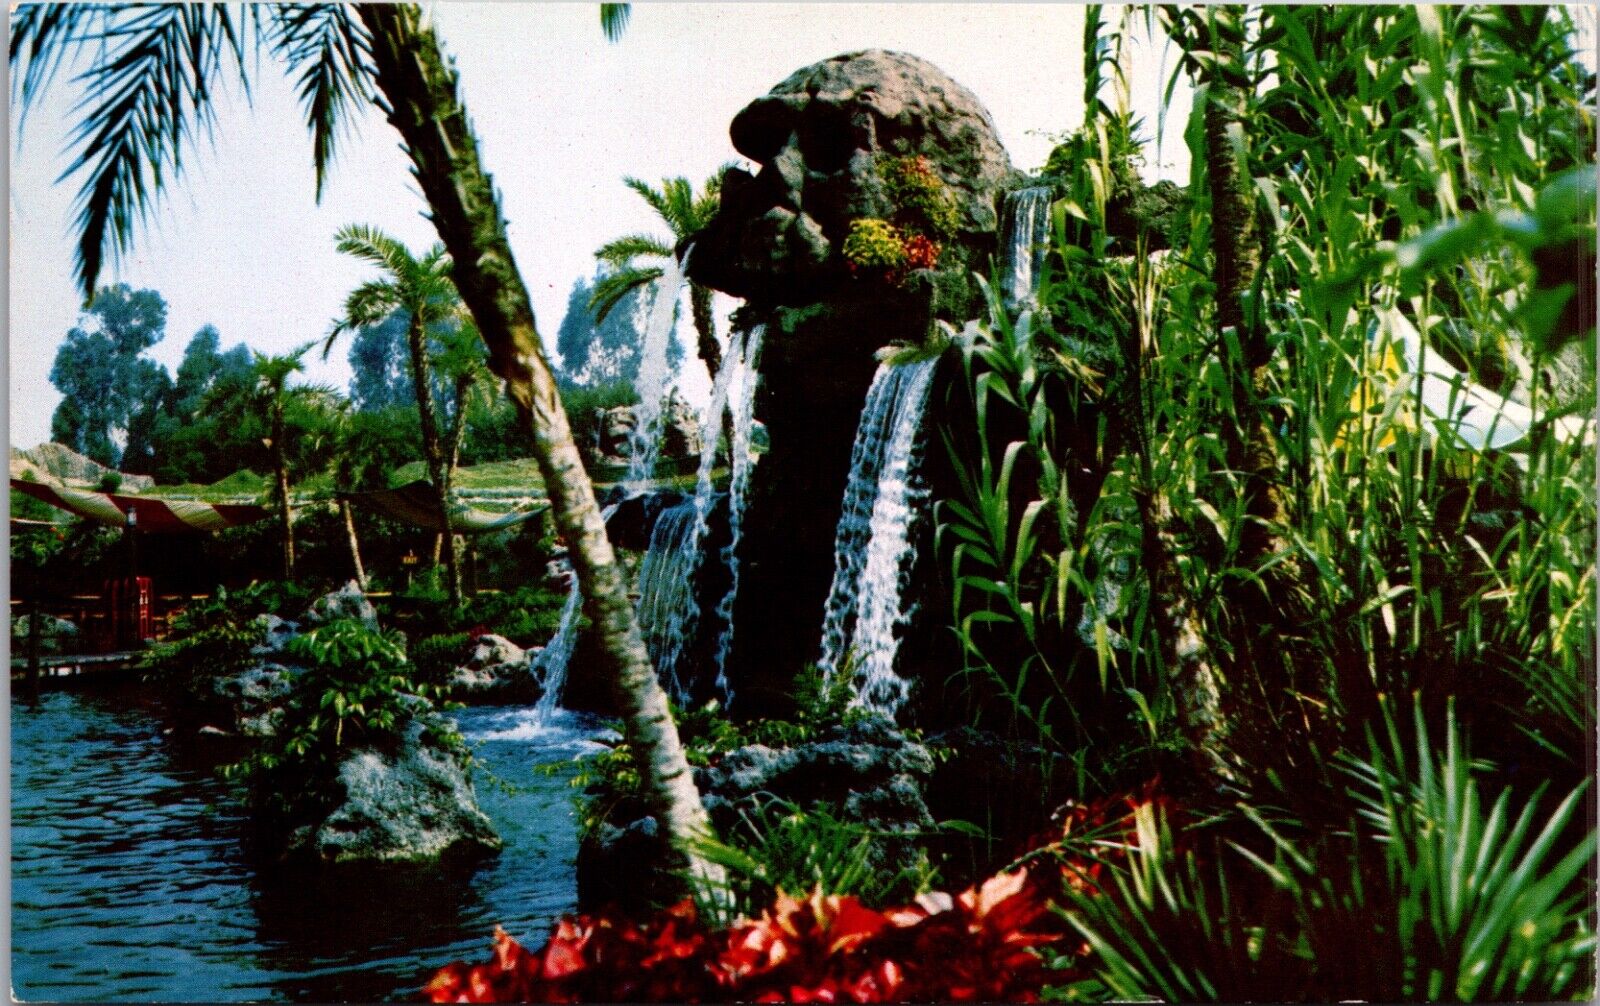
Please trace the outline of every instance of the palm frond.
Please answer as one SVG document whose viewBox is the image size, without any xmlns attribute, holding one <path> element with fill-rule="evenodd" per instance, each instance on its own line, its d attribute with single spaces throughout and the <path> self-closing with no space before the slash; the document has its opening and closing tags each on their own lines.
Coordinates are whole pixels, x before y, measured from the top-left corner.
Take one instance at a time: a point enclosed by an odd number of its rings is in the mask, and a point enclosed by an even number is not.
<svg viewBox="0 0 1600 1006">
<path fill-rule="evenodd" d="M 344 317 L 335 321 L 332 329 L 323 344 L 323 358 L 326 359 L 333 344 L 340 335 L 358 328 L 379 324 L 401 307 L 399 290 L 393 283 L 386 280 L 370 280 L 361 284 L 347 296 L 344 307 Z"/>
<path fill-rule="evenodd" d="M 136 222 L 142 222 L 168 181 L 181 174 L 184 150 L 200 136 L 209 136 L 215 124 L 214 85 L 227 64 L 231 64 L 248 98 L 249 88 L 244 56 L 244 31 L 253 27 L 253 19 L 236 25 L 232 9 L 223 5 L 189 4 L 142 7 L 91 7 L 75 13 L 40 11 L 13 23 L 12 54 L 26 53 L 18 91 L 25 107 L 36 99 L 68 55 L 97 42 L 93 64 L 75 79 L 84 92 L 73 111 L 83 116 L 67 140 L 73 159 L 57 181 L 82 173 L 86 175 L 74 203 L 79 234 L 76 277 L 86 297 L 92 294 L 108 248 L 116 256 L 130 247 Z"/>
<path fill-rule="evenodd" d="M 37 97 L 48 88 L 62 64 L 90 38 L 102 36 L 113 11 L 112 5 L 103 4 L 55 4 L 39 3 L 16 6 L 12 11 L 9 53 L 11 71 L 11 92 L 13 100 L 20 107 L 19 132 Z"/>
<path fill-rule="evenodd" d="M 604 321 L 609 314 L 630 293 L 661 278 L 663 270 L 659 268 L 628 268 L 599 279 L 592 291 L 589 301 L 589 308 L 595 312 L 594 320 L 596 324 Z"/>
<path fill-rule="evenodd" d="M 417 262 L 401 242 L 379 229 L 368 225 L 347 225 L 336 232 L 335 238 L 337 250 L 383 269 L 398 279 L 411 275 Z"/>
<path fill-rule="evenodd" d="M 336 141 L 350 126 L 349 109 L 371 99 L 373 71 L 369 62 L 370 44 L 364 28 L 345 5 L 304 5 L 282 4 L 274 7 L 273 50 L 288 63 L 291 72 L 300 71 L 295 83 L 312 137 L 317 198 L 320 202 L 327 172 L 334 156 Z"/>
<path fill-rule="evenodd" d="M 657 214 L 676 232 L 673 222 L 674 217 L 671 198 L 667 191 L 672 179 L 664 180 L 663 187 L 659 191 L 643 180 L 627 175 L 623 180 L 625 185 L 645 200 Z"/>
<path fill-rule="evenodd" d="M 631 15 L 631 4 L 623 3 L 601 3 L 600 8 L 600 18 L 601 26 L 607 40 L 614 43 L 621 40 Z"/>
<path fill-rule="evenodd" d="M 640 233 L 622 237 L 609 242 L 595 252 L 596 258 L 614 267 L 621 268 L 629 266 L 633 259 L 641 256 L 670 257 L 674 254 L 673 248 L 654 235 Z"/>
</svg>

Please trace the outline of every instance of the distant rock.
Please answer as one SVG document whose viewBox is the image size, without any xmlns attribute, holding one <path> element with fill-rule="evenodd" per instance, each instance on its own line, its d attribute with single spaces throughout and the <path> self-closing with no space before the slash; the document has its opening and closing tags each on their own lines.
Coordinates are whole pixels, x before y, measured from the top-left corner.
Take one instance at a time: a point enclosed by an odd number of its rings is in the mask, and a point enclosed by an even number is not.
<svg viewBox="0 0 1600 1006">
<path fill-rule="evenodd" d="M 703 441 L 697 411 L 674 393 L 663 406 L 661 417 L 661 434 L 658 457 L 662 460 L 677 460 L 700 456 Z M 620 406 L 596 411 L 595 441 L 591 446 L 593 457 L 602 464 L 627 464 L 633 453 L 632 437 L 637 424 L 635 406 Z"/>
<path fill-rule="evenodd" d="M 408 727 L 398 750 L 391 753 L 368 748 L 353 750 L 340 766 L 338 780 L 344 791 L 344 801 L 318 823 L 304 825 L 292 831 L 286 851 L 292 859 L 304 857 L 327 863 L 425 862 L 449 855 L 499 851 L 502 844 L 487 816 L 480 810 L 469 775 L 456 755 L 437 746 L 426 736 L 423 722 L 417 721 Z"/>
<path fill-rule="evenodd" d="M 41 612 L 39 616 L 40 630 L 40 652 L 45 654 L 71 652 L 69 648 L 80 636 L 78 626 L 69 620 L 58 618 Z M 26 656 L 31 623 L 30 617 L 25 613 L 13 617 L 11 622 L 12 656 Z"/>
<path fill-rule="evenodd" d="M 29 472 L 36 481 L 51 482 L 74 487 L 96 489 L 107 474 L 116 475 L 120 480 L 118 491 L 135 493 L 154 488 L 155 480 L 148 476 L 118 472 L 80 454 L 61 444 L 50 442 L 25 450 L 13 447 L 10 456 L 10 477 L 25 478 Z"/>
<path fill-rule="evenodd" d="M 364 623 L 368 628 L 376 630 L 378 626 L 377 612 L 355 581 L 351 580 L 342 587 L 316 600 L 301 617 L 300 622 L 313 627 L 319 626 L 339 619 L 356 619 Z"/>
</svg>

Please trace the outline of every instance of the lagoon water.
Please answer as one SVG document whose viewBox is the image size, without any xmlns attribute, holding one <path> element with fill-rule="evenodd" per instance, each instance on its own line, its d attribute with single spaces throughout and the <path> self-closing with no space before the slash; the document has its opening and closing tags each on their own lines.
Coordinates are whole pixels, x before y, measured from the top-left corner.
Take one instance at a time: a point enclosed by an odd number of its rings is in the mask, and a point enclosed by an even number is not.
<svg viewBox="0 0 1600 1006">
<path fill-rule="evenodd" d="M 244 811 L 227 786 L 177 752 L 153 712 L 124 695 L 53 692 L 34 708 L 19 700 L 12 703 L 12 991 L 22 1000 L 119 1002 L 288 1000 L 325 1002 L 412 999 L 433 970 L 454 959 L 484 960 L 496 922 L 528 946 L 541 944 L 557 915 L 574 910 L 576 836 L 570 759 L 589 747 L 596 725 L 578 717 L 536 727 L 526 709 L 468 709 L 456 714 L 484 770 L 474 775 L 480 802 L 506 843 L 500 855 L 474 864 L 317 877 L 256 869 L 243 847 Z"/>
</svg>

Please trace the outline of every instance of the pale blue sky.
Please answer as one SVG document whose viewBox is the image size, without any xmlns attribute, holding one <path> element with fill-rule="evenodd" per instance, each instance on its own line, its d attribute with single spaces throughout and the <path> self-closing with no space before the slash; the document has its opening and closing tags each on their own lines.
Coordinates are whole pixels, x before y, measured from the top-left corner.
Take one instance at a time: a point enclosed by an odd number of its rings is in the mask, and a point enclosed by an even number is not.
<svg viewBox="0 0 1600 1006">
<path fill-rule="evenodd" d="M 621 184 L 624 174 L 655 180 L 680 173 L 698 181 L 736 154 L 727 140 L 727 125 L 739 108 L 803 65 L 846 51 L 876 46 L 914 53 L 935 63 L 985 102 L 1018 168 L 1038 169 L 1052 144 L 1044 134 L 1069 130 L 1080 122 L 1082 8 L 1060 5 L 636 4 L 625 39 L 614 46 L 602 40 L 595 4 L 450 3 L 429 7 L 458 66 L 487 164 L 502 191 L 514 253 L 529 285 L 542 333 L 553 340 L 574 279 L 593 272 L 593 249 L 614 236 L 655 227 L 648 207 Z M 334 251 L 332 234 L 345 223 L 375 224 L 420 249 L 436 240 L 394 132 L 375 110 L 364 109 L 341 153 L 320 206 L 314 200 L 309 142 L 288 82 L 265 56 L 251 108 L 241 100 L 223 101 L 216 147 L 189 158 L 185 179 L 169 192 L 125 260 L 102 278 L 157 289 L 169 303 L 167 337 L 151 354 L 173 370 L 196 329 L 214 323 L 228 346 L 239 340 L 264 351 L 280 351 L 326 333 L 343 297 L 368 272 Z M 77 180 L 57 185 L 73 93 L 62 76 L 52 99 L 32 113 L 20 143 L 12 115 L 10 197 L 10 443 L 27 447 L 46 439 L 57 395 L 47 378 L 56 348 L 77 317 L 80 302 L 72 283 L 71 204 Z M 1141 48 L 1134 66 L 1135 107 L 1154 128 L 1160 85 L 1173 57 Z M 1188 157 L 1180 141 L 1187 106 L 1175 109 L 1161 157 L 1168 177 L 1184 178 Z M 350 375 L 341 350 L 326 364 L 314 363 L 308 377 L 344 388 Z"/>
</svg>

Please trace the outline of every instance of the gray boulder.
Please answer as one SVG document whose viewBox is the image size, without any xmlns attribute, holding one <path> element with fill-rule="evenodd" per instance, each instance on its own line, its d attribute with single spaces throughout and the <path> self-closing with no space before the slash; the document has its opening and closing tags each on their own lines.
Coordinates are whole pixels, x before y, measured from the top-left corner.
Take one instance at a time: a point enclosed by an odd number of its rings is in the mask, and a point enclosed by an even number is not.
<svg viewBox="0 0 1600 1006">
<path fill-rule="evenodd" d="M 300 634 L 298 622 L 286 620 L 274 614 L 264 613 L 256 617 L 255 622 L 263 628 L 264 641 L 252 649 L 252 653 L 259 656 L 268 656 L 282 653 L 289 642 Z"/>
<path fill-rule="evenodd" d="M 422 721 L 415 721 L 408 728 L 398 752 L 391 753 L 370 749 L 354 749 L 341 765 L 338 778 L 345 794 L 343 802 L 321 821 L 299 827 L 291 834 L 287 853 L 333 863 L 424 862 L 459 853 L 498 851 L 502 844 L 487 816 L 480 810 L 469 775 L 455 753 L 441 749 L 426 737 Z"/>
<path fill-rule="evenodd" d="M 502 636 L 487 634 L 480 637 L 466 663 L 455 668 L 446 682 L 452 698 L 471 704 L 509 704 L 536 700 L 539 689 L 530 668 L 530 654 Z"/>
<path fill-rule="evenodd" d="M 314 602 L 301 617 L 300 622 L 315 627 L 340 619 L 358 619 L 371 629 L 378 629 L 377 612 L 355 581 L 351 580 L 338 590 L 325 595 Z"/>
<path fill-rule="evenodd" d="M 237 674 L 212 678 L 211 692 L 231 713 L 235 733 L 251 737 L 273 737 L 281 723 L 283 704 L 293 689 L 294 673 L 290 668 L 274 663 L 263 663 Z"/>
</svg>

